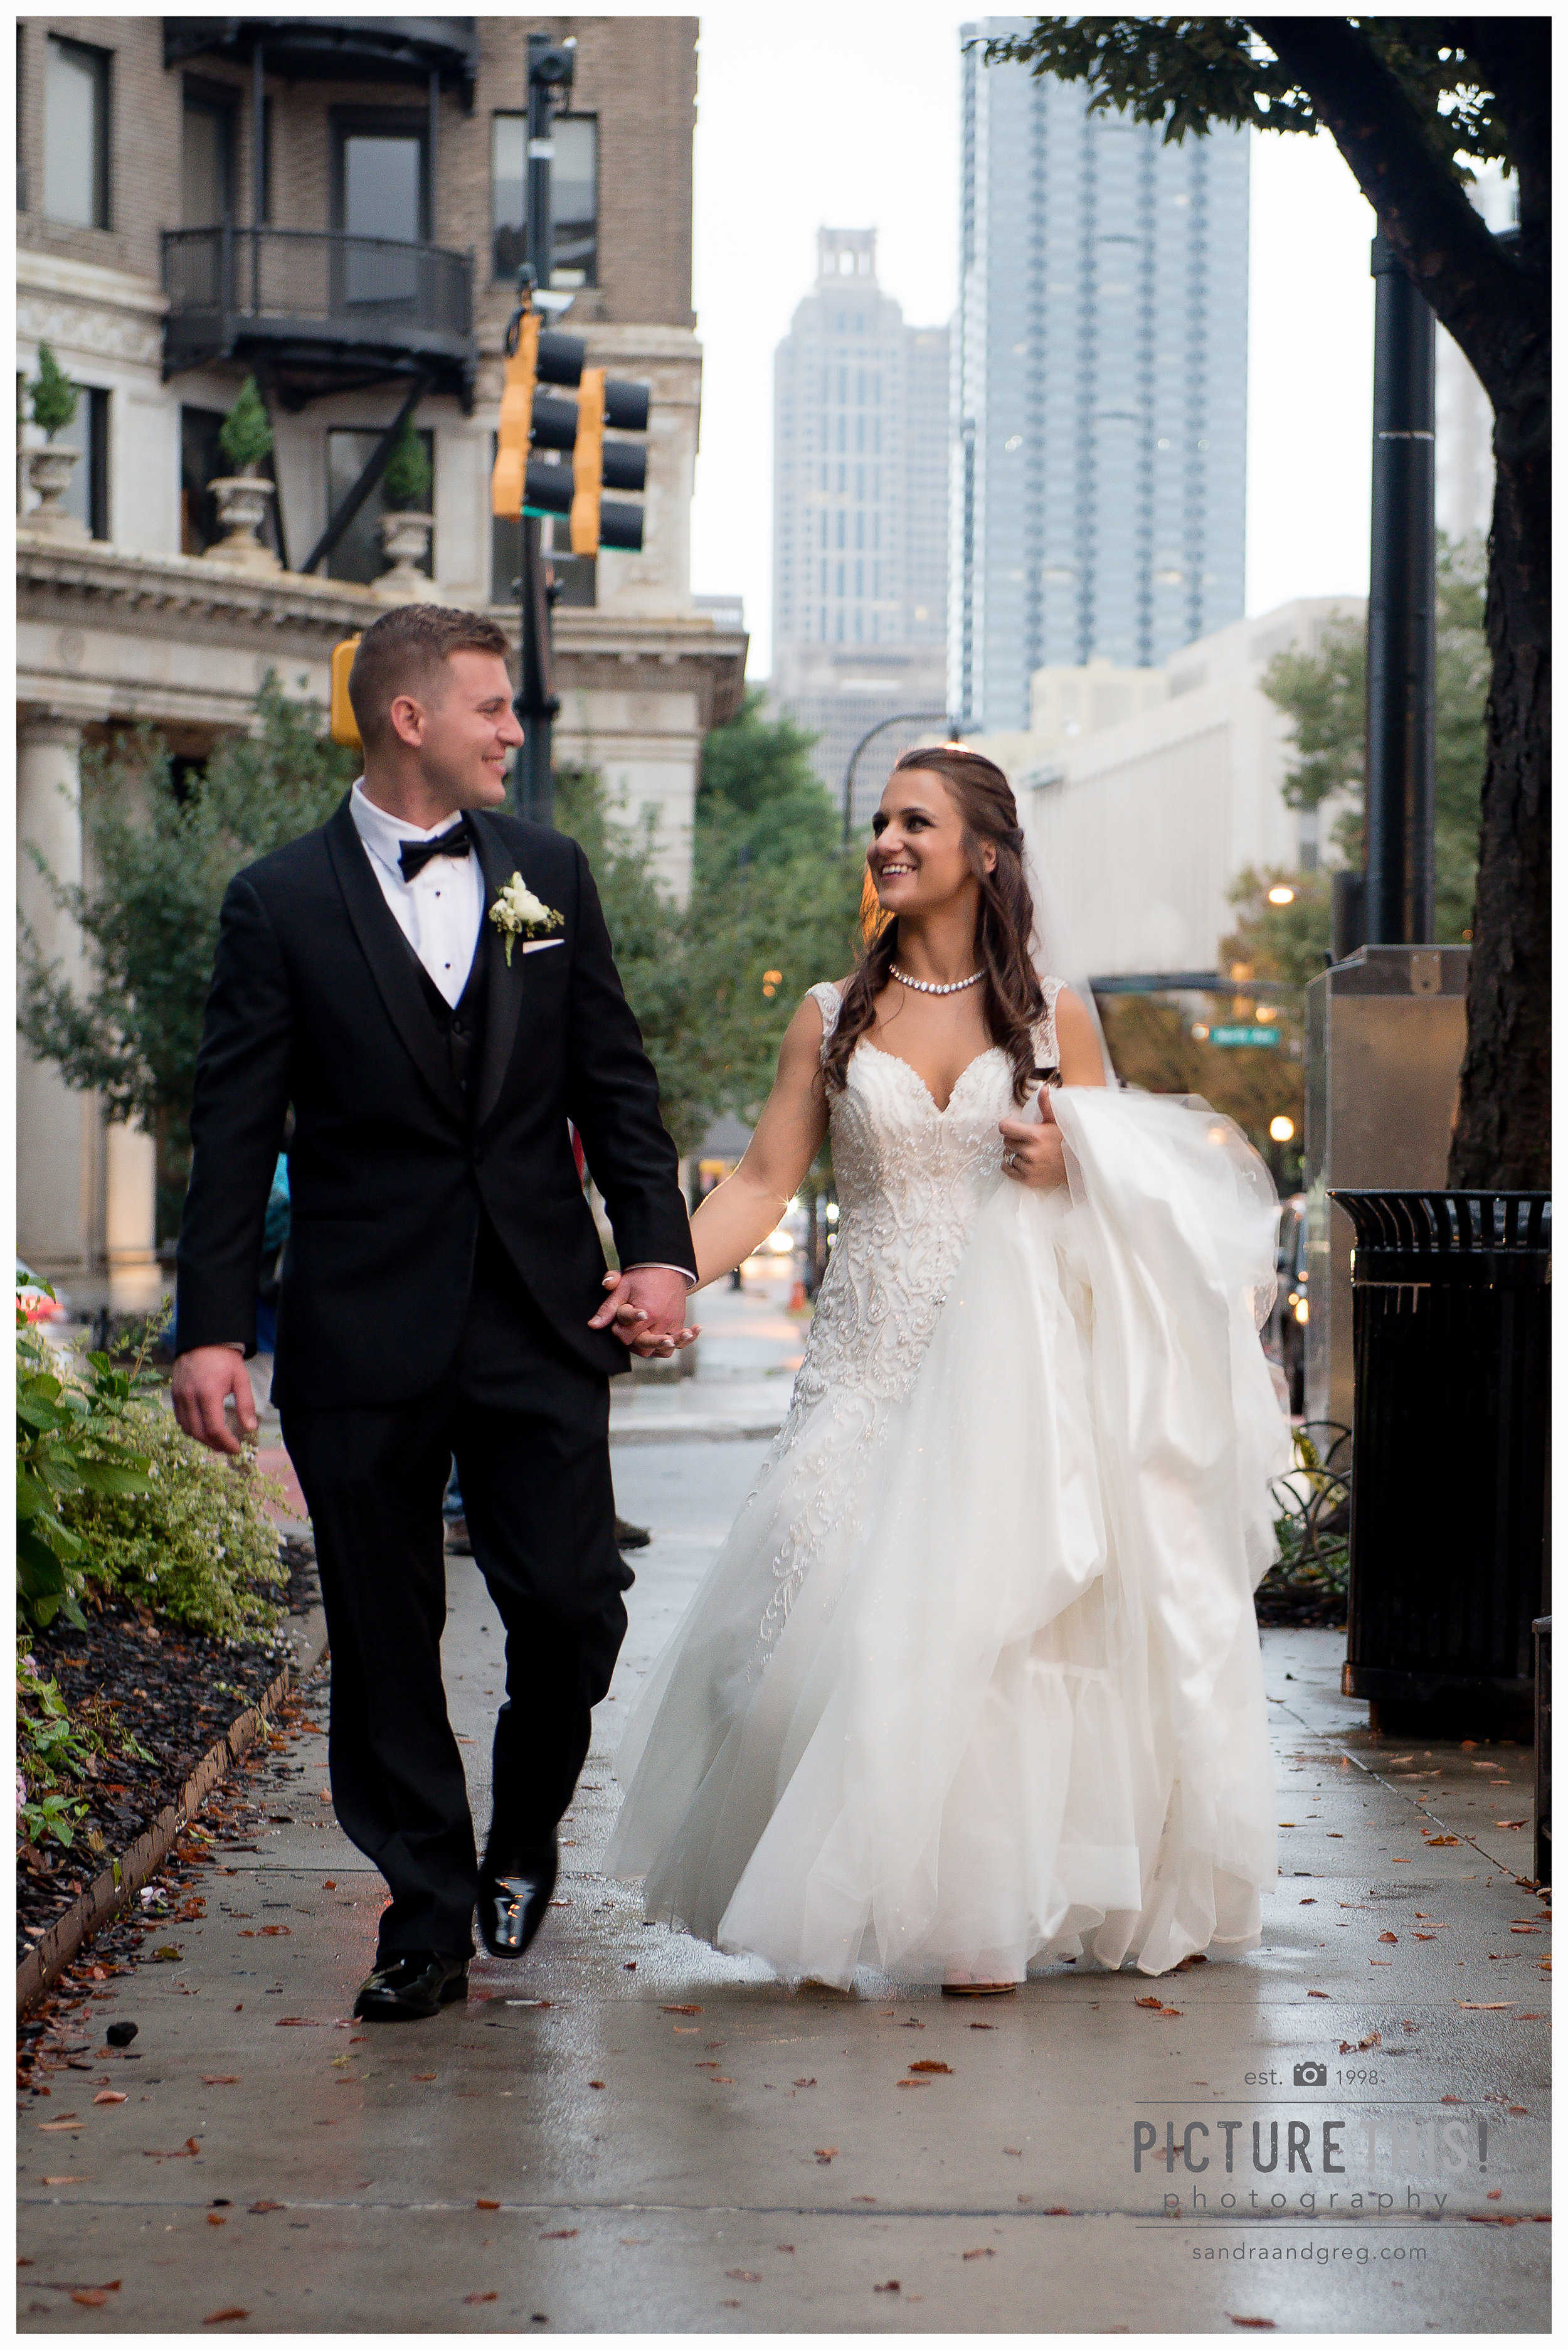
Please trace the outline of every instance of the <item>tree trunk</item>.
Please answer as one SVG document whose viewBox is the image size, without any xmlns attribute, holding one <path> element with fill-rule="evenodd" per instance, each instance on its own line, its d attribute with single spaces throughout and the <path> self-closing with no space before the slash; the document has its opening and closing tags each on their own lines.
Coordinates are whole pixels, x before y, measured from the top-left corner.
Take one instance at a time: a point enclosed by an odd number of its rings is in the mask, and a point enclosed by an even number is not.
<svg viewBox="0 0 1568 2350">
<path fill-rule="evenodd" d="M 1486 622 L 1492 663 L 1474 938 L 1467 997 L 1468 1036 L 1448 1179 L 1450 1189 L 1546 1190 L 1550 1183 L 1550 435 L 1540 404 L 1526 396 L 1516 411 L 1500 411 L 1494 441 L 1497 466 Z"/>
</svg>

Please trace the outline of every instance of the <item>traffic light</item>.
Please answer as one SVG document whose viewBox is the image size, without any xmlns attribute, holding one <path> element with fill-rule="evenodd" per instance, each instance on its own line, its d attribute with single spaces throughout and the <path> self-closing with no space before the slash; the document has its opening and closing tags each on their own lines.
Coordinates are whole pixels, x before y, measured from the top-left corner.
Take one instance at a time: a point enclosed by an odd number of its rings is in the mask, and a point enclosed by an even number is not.
<svg viewBox="0 0 1568 2350">
<path fill-rule="evenodd" d="M 637 552 L 643 546 L 643 508 L 601 496 L 604 488 L 641 492 L 646 486 L 646 452 L 605 440 L 606 430 L 645 432 L 649 426 L 649 387 L 608 379 L 603 369 L 585 367 L 586 346 L 581 338 L 540 328 L 537 314 L 524 311 L 519 322 L 516 352 L 507 359 L 493 482 L 493 513 L 514 518 L 520 512 L 570 519 L 572 553 L 593 556 L 602 547 Z M 531 454 L 535 449 L 571 454 L 571 470 Z M 576 390 L 576 400 L 556 399 L 535 388 L 540 384 Z"/>
<path fill-rule="evenodd" d="M 361 639 L 357 633 L 335 646 L 331 655 L 329 730 L 332 741 L 353 750 L 363 747 L 348 693 L 348 678 Z"/>
</svg>

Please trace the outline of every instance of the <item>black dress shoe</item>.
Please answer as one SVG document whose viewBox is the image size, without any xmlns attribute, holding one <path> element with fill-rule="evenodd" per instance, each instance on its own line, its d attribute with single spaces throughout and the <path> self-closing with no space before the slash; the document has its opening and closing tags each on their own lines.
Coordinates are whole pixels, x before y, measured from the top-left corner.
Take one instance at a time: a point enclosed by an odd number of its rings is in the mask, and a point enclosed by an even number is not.
<svg viewBox="0 0 1568 2350">
<path fill-rule="evenodd" d="M 466 1998 L 468 1958 L 434 1951 L 418 1951 L 389 1955 L 379 1961 L 360 1988 L 352 2011 L 355 2018 L 366 2020 L 427 2020 L 436 2015 L 441 2005 Z"/>
<path fill-rule="evenodd" d="M 650 1530 L 630 1523 L 618 1515 L 615 1520 L 614 1537 L 617 1547 L 621 1550 L 639 1548 L 648 1545 L 650 1540 Z"/>
<path fill-rule="evenodd" d="M 487 1856 L 482 1873 L 477 1908 L 481 1934 L 487 1950 L 497 1958 L 518 1959 L 525 1952 L 544 1921 L 556 1878 L 557 1854 L 554 1837 L 547 1846 L 525 1855 L 504 1852 Z"/>
</svg>

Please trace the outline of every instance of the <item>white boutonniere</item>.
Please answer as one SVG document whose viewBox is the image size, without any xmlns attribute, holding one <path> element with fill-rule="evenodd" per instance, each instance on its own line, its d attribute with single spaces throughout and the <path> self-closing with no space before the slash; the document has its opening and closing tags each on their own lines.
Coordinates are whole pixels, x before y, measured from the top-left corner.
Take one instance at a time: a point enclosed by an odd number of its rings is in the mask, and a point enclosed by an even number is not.
<svg viewBox="0 0 1568 2350">
<path fill-rule="evenodd" d="M 562 929 L 563 918 L 559 912 L 547 907 L 529 890 L 520 872 L 514 871 L 489 910 L 489 919 L 504 935 L 506 962 L 510 967 L 514 945 L 519 936 L 529 938 L 539 932 Z"/>
</svg>

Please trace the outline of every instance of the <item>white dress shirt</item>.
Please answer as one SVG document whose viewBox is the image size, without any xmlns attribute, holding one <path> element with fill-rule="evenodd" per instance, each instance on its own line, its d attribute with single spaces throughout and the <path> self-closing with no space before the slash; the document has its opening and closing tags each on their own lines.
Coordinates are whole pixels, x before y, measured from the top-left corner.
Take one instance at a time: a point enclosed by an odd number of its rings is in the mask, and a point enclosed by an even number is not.
<svg viewBox="0 0 1568 2350">
<path fill-rule="evenodd" d="M 361 778 L 351 787 L 350 814 L 384 899 L 429 976 L 449 1004 L 455 1007 L 463 991 L 478 944 L 484 910 L 484 880 L 477 855 L 431 858 L 411 880 L 404 879 L 399 859 L 402 841 L 426 842 L 462 821 L 451 816 L 427 830 L 389 814 L 367 797 Z"/>
</svg>

